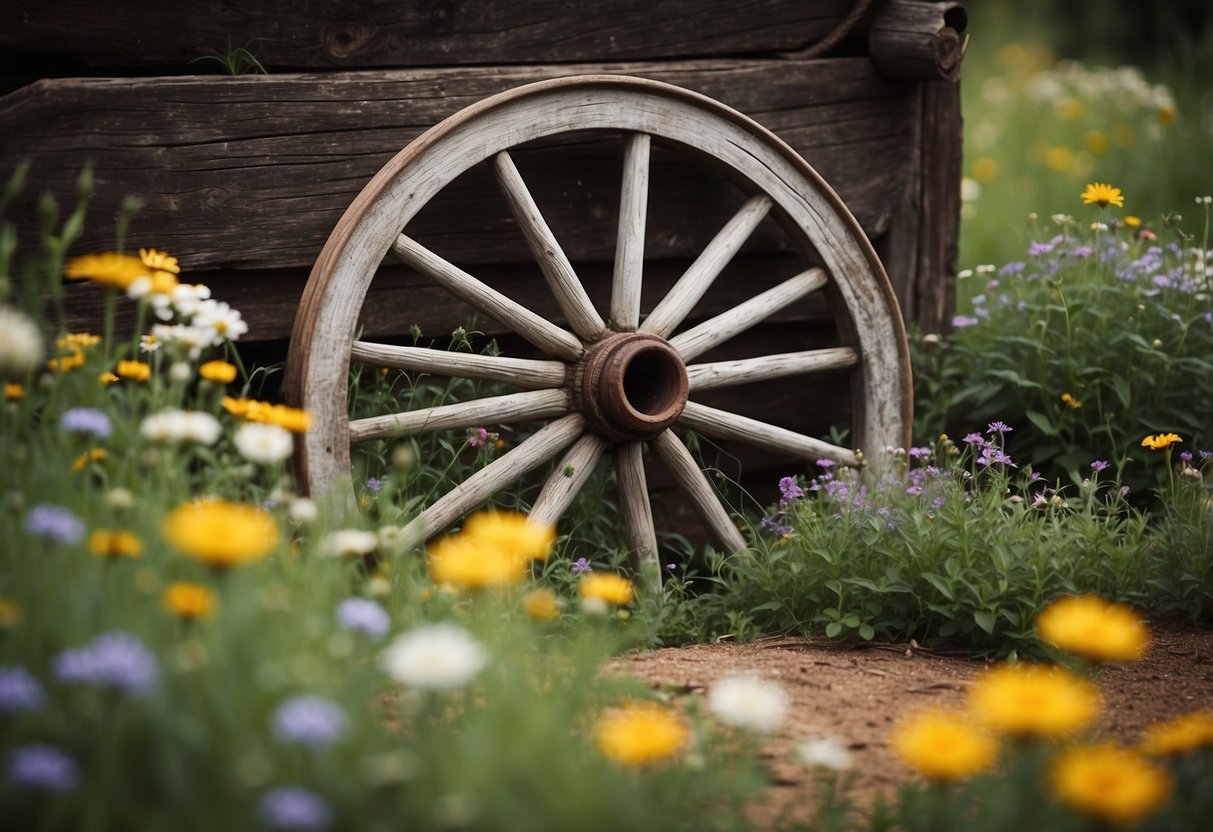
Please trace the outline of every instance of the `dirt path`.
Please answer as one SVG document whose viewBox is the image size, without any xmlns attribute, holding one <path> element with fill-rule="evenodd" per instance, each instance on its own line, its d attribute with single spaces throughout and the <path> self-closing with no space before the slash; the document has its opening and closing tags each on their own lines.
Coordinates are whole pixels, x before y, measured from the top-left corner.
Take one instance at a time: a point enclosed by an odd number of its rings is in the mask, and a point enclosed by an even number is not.
<svg viewBox="0 0 1213 832">
<path fill-rule="evenodd" d="M 886 739 L 899 714 L 929 706 L 962 707 L 970 679 L 986 665 L 983 661 L 899 645 L 840 645 L 830 642 L 782 638 L 746 644 L 717 644 L 663 649 L 620 659 L 617 668 L 655 685 L 686 695 L 701 693 L 715 680 L 730 674 L 749 673 L 781 682 L 791 699 L 792 710 L 783 732 L 767 741 L 764 751 L 776 784 L 764 806 L 755 809 L 759 818 L 786 810 L 800 815 L 812 790 L 812 775 L 792 756 L 792 745 L 801 739 L 823 735 L 835 736 L 852 750 L 855 771 L 851 791 L 856 800 L 868 804 L 877 792 L 891 793 L 910 773 L 892 754 Z M 1106 669 L 1097 680 L 1105 699 L 1098 735 L 1134 743 L 1148 723 L 1204 707 L 1213 707 L 1213 632 L 1166 624 L 1153 626 L 1153 642 L 1143 662 Z"/>
</svg>

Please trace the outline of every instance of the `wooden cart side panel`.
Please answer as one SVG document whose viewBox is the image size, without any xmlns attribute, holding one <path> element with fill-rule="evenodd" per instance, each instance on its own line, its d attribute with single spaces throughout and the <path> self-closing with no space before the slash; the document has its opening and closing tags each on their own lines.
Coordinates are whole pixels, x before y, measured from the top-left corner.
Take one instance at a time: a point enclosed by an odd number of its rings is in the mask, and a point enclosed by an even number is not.
<svg viewBox="0 0 1213 832">
<path fill-rule="evenodd" d="M 396 0 L 313 0 L 303 3 L 274 0 L 240 3 L 212 0 L 4 0 L 0 5 L 0 48 L 55 57 L 86 66 L 184 66 L 201 55 L 247 44 L 264 66 L 278 68 L 380 67 L 484 65 L 600 60 L 636 60 L 767 53 L 806 48 L 830 34 L 851 9 L 854 0 L 616 0 L 572 4 L 564 0 L 438 0 L 434 2 L 400 2 Z"/>
</svg>

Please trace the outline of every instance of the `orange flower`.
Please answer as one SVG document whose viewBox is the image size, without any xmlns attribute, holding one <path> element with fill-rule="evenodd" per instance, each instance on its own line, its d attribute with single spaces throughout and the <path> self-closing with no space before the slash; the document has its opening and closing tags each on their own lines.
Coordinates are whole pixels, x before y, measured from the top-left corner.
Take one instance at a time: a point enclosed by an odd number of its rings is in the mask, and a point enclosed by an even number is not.
<svg viewBox="0 0 1213 832">
<path fill-rule="evenodd" d="M 150 365 L 144 362 L 129 360 L 123 360 L 118 362 L 116 370 L 117 374 L 121 377 L 137 381 L 145 381 L 150 377 L 151 371 Z"/>
<path fill-rule="evenodd" d="M 237 368 L 229 362 L 218 360 L 204 362 L 198 369 L 199 375 L 204 379 L 216 383 L 226 384 L 235 380 L 237 373 Z"/>
</svg>

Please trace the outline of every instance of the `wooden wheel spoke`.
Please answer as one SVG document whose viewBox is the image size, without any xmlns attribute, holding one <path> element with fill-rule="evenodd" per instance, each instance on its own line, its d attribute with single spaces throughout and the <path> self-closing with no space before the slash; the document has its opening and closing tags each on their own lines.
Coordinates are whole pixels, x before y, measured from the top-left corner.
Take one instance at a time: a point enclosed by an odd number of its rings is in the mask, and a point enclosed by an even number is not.
<svg viewBox="0 0 1213 832">
<path fill-rule="evenodd" d="M 644 238 L 646 228 L 649 181 L 650 136 L 643 133 L 633 133 L 628 136 L 625 146 L 618 228 L 612 286 L 610 317 L 614 328 L 621 331 L 635 331 L 639 324 L 643 272 Z"/>
<path fill-rule="evenodd" d="M 851 367 L 858 363 L 858 354 L 852 347 L 835 347 L 824 349 L 774 354 L 757 357 L 691 365 L 686 368 L 691 392 L 797 375 Z"/>
<path fill-rule="evenodd" d="M 388 367 L 440 376 L 501 382 L 528 390 L 547 389 L 564 386 L 568 367 L 563 362 L 525 359 L 406 346 L 401 346 L 354 341 L 351 348 L 351 360 L 380 367 Z"/>
<path fill-rule="evenodd" d="M 584 431 L 585 423 L 581 414 L 573 413 L 545 426 L 520 444 L 469 477 L 444 495 L 403 528 L 401 534 L 408 545 L 419 543 L 438 533 L 510 483 L 515 481 L 558 453 L 577 438 Z"/>
<path fill-rule="evenodd" d="M 483 313 L 509 326 L 520 336 L 551 355 L 571 361 L 577 360 L 584 351 L 581 341 L 571 333 L 555 325 L 480 281 L 424 247 L 404 234 L 399 234 L 391 250 L 407 265 L 424 274 L 456 296 Z"/>
<path fill-rule="evenodd" d="M 510 209 L 562 311 L 574 332 L 586 341 L 594 341 L 601 337 L 606 328 L 563 250 L 545 220 L 524 181 L 508 153 L 503 151 L 496 154 L 493 161 L 493 169 Z"/>
<path fill-rule="evenodd" d="M 773 204 L 768 196 L 760 194 L 747 200 L 734 216 L 723 227 L 665 297 L 652 311 L 640 327 L 641 332 L 668 337 L 686 317 L 765 217 Z"/>
<path fill-rule="evenodd" d="M 529 515 L 532 520 L 547 525 L 554 525 L 567 509 L 595 469 L 607 445 L 606 440 L 597 434 L 586 433 L 572 446 L 558 464 L 538 495 Z"/>
<path fill-rule="evenodd" d="M 685 360 L 691 360 L 766 319 L 787 306 L 801 299 L 824 286 L 827 281 L 824 271 L 814 268 L 801 273 L 670 339 L 670 343 L 679 351 Z"/>
<path fill-rule="evenodd" d="M 618 446 L 616 453 L 617 484 L 626 540 L 634 555 L 637 571 L 648 584 L 646 588 L 652 591 L 660 589 L 661 575 L 656 534 L 643 459 L 643 444 L 639 442 L 627 442 Z"/>
<path fill-rule="evenodd" d="M 788 453 L 803 459 L 827 459 L 849 466 L 857 466 L 859 462 L 854 451 L 763 422 L 726 411 L 688 401 L 677 424 L 718 440 L 732 440 L 755 446 Z"/>
<path fill-rule="evenodd" d="M 665 430 L 653 440 L 653 450 L 670 471 L 690 499 L 694 508 L 718 544 L 727 552 L 734 552 L 748 547 L 745 539 L 721 504 L 708 480 L 682 441 L 671 430 Z"/>
<path fill-rule="evenodd" d="M 564 390 L 539 390 L 516 393 L 398 413 L 352 420 L 349 425 L 349 436 L 352 443 L 439 430 L 476 427 L 488 424 L 508 424 L 565 415 L 570 410 L 570 394 Z"/>
</svg>

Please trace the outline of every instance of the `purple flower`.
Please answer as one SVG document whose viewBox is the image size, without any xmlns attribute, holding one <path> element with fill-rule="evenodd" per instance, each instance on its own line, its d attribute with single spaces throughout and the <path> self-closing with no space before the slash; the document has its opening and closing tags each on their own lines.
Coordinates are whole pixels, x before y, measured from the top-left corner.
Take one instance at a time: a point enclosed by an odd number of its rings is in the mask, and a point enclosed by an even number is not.
<svg viewBox="0 0 1213 832">
<path fill-rule="evenodd" d="M 259 812 L 262 822 L 271 829 L 292 830 L 324 830 L 332 823 L 332 813 L 326 802 L 318 795 L 302 787 L 294 786 L 282 788 L 266 793 L 260 801 Z"/>
<path fill-rule="evenodd" d="M 672 563 L 667 563 L 665 566 L 667 570 L 672 572 L 676 570 L 676 564 Z"/>
<path fill-rule="evenodd" d="M 952 326 L 956 329 L 962 329 L 977 325 L 980 323 L 980 318 L 961 315 L 955 315 L 952 320 Z"/>
<path fill-rule="evenodd" d="M 272 732 L 280 742 L 288 744 L 300 744 L 315 748 L 327 747 L 340 738 L 348 725 L 348 717 L 339 705 L 325 698 L 313 695 L 302 695 L 286 700 L 276 710 L 272 719 Z"/>
<path fill-rule="evenodd" d="M 759 523 L 759 528 L 763 530 L 767 530 L 781 536 L 792 532 L 792 527 L 784 523 L 780 515 L 775 515 L 770 517 L 764 517 Z"/>
<path fill-rule="evenodd" d="M 487 429 L 482 427 L 473 429 L 467 441 L 467 444 L 472 447 L 482 447 L 486 444 L 488 437 L 488 433 Z"/>
<path fill-rule="evenodd" d="M 108 438 L 112 432 L 112 425 L 108 416 L 102 411 L 91 408 L 75 407 L 67 410 L 60 416 L 60 426 L 64 431 L 91 434 L 99 439 Z"/>
<path fill-rule="evenodd" d="M 31 533 L 60 543 L 77 544 L 83 537 L 86 529 L 83 521 L 67 508 L 47 503 L 41 503 L 31 508 L 24 520 L 24 528 Z"/>
<path fill-rule="evenodd" d="M 1104 460 L 1095 460 L 1090 465 L 1091 469 L 1096 472 L 1101 472 L 1109 467 L 1109 462 Z"/>
<path fill-rule="evenodd" d="M 779 480 L 778 486 L 783 500 L 790 500 L 803 497 L 805 492 L 798 484 L 794 477 L 784 477 Z"/>
<path fill-rule="evenodd" d="M 963 437 L 962 441 L 967 444 L 984 444 L 985 442 L 984 438 L 980 433 L 972 432 Z"/>
<path fill-rule="evenodd" d="M 41 684 L 22 666 L 0 666 L 0 716 L 38 709 L 45 703 L 45 692 Z"/>
<path fill-rule="evenodd" d="M 1082 259 L 1089 257 L 1093 252 L 1093 248 L 1083 245 L 1085 246 L 1078 246 L 1071 250 L 1070 254 L 1075 257 Z"/>
<path fill-rule="evenodd" d="M 987 433 L 997 433 L 1002 434 L 1013 431 L 1012 428 L 1001 421 L 997 421 L 989 423 Z"/>
<path fill-rule="evenodd" d="M 1202 461 L 1203 462 L 1209 460 L 1213 455 L 1213 451 L 1199 450 L 1198 449 L 1198 453 Z"/>
<path fill-rule="evenodd" d="M 390 625 L 389 615 L 383 607 L 374 601 L 358 597 L 354 597 L 341 601 L 336 610 L 337 621 L 342 627 L 364 633 L 375 638 L 381 637 L 388 632 Z"/>
<path fill-rule="evenodd" d="M 156 683 L 157 669 L 154 657 L 137 637 L 129 633 L 115 630 L 96 636 L 87 647 L 65 650 L 53 659 L 54 674 L 62 681 L 83 683 L 91 686 L 114 688 L 136 697 L 147 694 Z"/>
<path fill-rule="evenodd" d="M 1063 239 L 1062 235 L 1057 235 L 1046 243 L 1032 242 L 1029 247 L 1028 252 L 1029 256 L 1039 256 L 1052 253 L 1056 247 Z"/>
<path fill-rule="evenodd" d="M 924 490 L 921 486 L 915 485 L 906 488 L 905 491 L 906 495 L 916 496 L 924 494 Z"/>
<path fill-rule="evenodd" d="M 999 269 L 998 274 L 1003 277 L 1022 273 L 1025 268 L 1025 263 L 1021 262 L 1009 262 Z"/>
<path fill-rule="evenodd" d="M 377 478 L 369 478 L 366 484 L 368 490 L 372 493 L 378 493 L 382 487 L 382 481 Z"/>
<path fill-rule="evenodd" d="M 14 748 L 6 756 L 7 780 L 16 787 L 35 791 L 64 792 L 74 790 L 80 782 L 80 770 L 75 761 L 57 748 L 51 745 L 35 743 Z"/>
<path fill-rule="evenodd" d="M 1192 453 L 1189 451 L 1184 451 L 1179 454 L 1180 460 L 1184 462 L 1191 462 L 1194 458 Z"/>
<path fill-rule="evenodd" d="M 932 452 L 929 447 L 911 447 L 908 452 L 909 456 L 916 459 L 922 459 L 930 456 Z"/>
<path fill-rule="evenodd" d="M 834 467 L 836 464 L 834 460 L 828 459 L 818 459 L 814 461 L 816 465 L 824 469 L 828 469 Z"/>
<path fill-rule="evenodd" d="M 978 464 L 985 466 L 992 464 L 1003 464 L 1012 467 L 1017 467 L 1013 462 L 1011 458 L 1000 449 L 991 445 L 987 445 L 982 450 L 977 459 Z"/>
<path fill-rule="evenodd" d="M 579 557 L 570 567 L 572 574 L 577 575 L 589 573 L 593 571 L 588 559 L 584 557 Z"/>
</svg>

